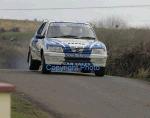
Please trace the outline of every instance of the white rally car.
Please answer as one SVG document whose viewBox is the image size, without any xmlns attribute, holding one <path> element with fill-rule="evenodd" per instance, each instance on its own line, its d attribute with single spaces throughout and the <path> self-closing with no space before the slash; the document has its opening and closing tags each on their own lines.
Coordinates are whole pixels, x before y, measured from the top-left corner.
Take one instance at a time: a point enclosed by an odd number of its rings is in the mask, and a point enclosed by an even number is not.
<svg viewBox="0 0 150 118">
<path fill-rule="evenodd" d="M 46 73 L 54 71 L 71 71 L 90 72 L 94 72 L 96 76 L 104 76 L 107 57 L 107 51 L 106 47 L 102 42 L 98 41 L 94 31 L 90 25 L 91 24 L 85 23 L 63 22 L 44 22 L 39 28 L 30 43 L 28 55 L 29 70 L 37 70 L 41 69 L 42 73 Z"/>
</svg>

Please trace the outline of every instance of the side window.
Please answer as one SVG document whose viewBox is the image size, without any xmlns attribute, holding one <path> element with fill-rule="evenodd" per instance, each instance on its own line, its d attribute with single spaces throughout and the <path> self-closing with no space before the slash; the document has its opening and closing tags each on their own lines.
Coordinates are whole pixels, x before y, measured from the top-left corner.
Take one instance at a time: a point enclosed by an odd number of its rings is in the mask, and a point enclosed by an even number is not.
<svg viewBox="0 0 150 118">
<path fill-rule="evenodd" d="M 43 30 L 46 24 L 46 23 L 47 22 L 43 23 L 40 27 L 37 32 L 38 35 L 42 35 Z"/>
</svg>

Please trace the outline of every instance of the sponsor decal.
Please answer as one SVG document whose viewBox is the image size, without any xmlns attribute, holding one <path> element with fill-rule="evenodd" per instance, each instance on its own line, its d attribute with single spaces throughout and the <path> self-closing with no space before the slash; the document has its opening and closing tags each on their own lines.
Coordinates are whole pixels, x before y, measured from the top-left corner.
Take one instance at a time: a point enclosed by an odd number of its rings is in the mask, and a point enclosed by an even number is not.
<svg viewBox="0 0 150 118">
<path fill-rule="evenodd" d="M 75 53 L 67 53 L 66 52 L 65 57 L 69 57 L 80 58 L 89 58 L 89 54 L 85 54 Z"/>
</svg>

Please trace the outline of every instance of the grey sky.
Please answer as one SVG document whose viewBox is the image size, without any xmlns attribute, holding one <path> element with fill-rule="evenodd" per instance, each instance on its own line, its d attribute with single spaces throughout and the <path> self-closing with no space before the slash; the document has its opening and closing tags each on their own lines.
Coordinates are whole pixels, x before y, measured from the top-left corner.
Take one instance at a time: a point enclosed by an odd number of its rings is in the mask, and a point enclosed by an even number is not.
<svg viewBox="0 0 150 118">
<path fill-rule="evenodd" d="M 78 21 L 89 21 L 94 20 L 105 19 L 108 17 L 119 17 L 126 20 L 129 24 L 134 25 L 145 25 L 150 24 L 150 7 L 148 8 L 125 8 L 105 9 L 93 9 L 87 10 L 89 9 L 79 10 L 59 10 L 39 11 L 0 11 L 0 18 L 22 19 L 35 19 L 33 18 L 43 19 L 62 20 L 73 21 L 71 20 Z M 40 8 L 63 7 L 74 7 L 103 6 L 111 6 L 124 5 L 122 6 L 129 5 L 138 5 L 149 4 L 150 6 L 150 0 L 0 0 L 0 8 L 26 8 Z"/>
</svg>

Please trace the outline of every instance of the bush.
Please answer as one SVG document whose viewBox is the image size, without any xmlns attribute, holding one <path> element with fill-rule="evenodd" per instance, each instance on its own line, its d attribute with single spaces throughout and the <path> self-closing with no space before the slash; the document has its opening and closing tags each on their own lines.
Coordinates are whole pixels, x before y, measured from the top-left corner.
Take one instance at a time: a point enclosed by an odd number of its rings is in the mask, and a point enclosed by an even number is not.
<svg viewBox="0 0 150 118">
<path fill-rule="evenodd" d="M 150 72 L 148 71 L 150 67 L 150 40 L 149 42 L 150 34 L 150 29 L 140 29 L 134 28 L 118 29 L 112 28 L 114 29 L 101 28 L 97 28 L 96 26 L 96 32 L 99 39 L 101 41 L 105 43 L 108 50 L 108 58 L 106 70 L 107 70 L 107 74 L 114 75 L 122 76 L 135 77 L 141 77 L 141 76 L 145 77 L 149 77 L 149 74 Z"/>
<path fill-rule="evenodd" d="M 0 29 L 0 33 L 6 32 L 6 31 L 3 27 L 1 28 Z"/>
<path fill-rule="evenodd" d="M 20 32 L 20 28 L 16 27 L 14 27 L 8 31 L 12 32 Z"/>
<path fill-rule="evenodd" d="M 121 54 L 121 56 L 117 57 L 109 57 L 107 69 L 107 71 L 113 75 L 127 76 L 134 77 L 134 76 L 139 74 L 140 71 L 138 70 L 148 70 L 150 66 L 150 52 L 148 50 L 144 50 L 144 48 L 147 49 L 149 49 L 149 47 L 146 47 L 144 44 L 142 47 L 138 46 L 130 50 L 126 51 Z M 109 61 L 110 60 L 112 61 Z"/>
</svg>

